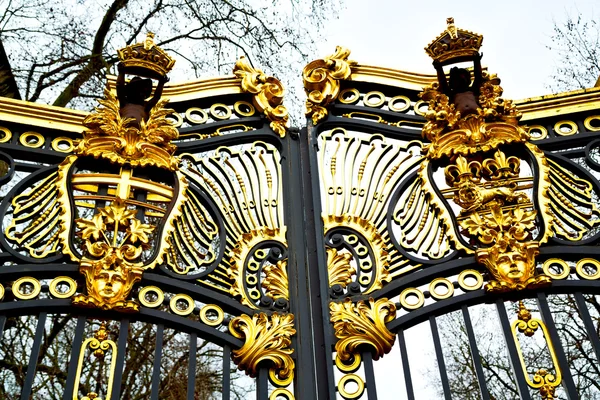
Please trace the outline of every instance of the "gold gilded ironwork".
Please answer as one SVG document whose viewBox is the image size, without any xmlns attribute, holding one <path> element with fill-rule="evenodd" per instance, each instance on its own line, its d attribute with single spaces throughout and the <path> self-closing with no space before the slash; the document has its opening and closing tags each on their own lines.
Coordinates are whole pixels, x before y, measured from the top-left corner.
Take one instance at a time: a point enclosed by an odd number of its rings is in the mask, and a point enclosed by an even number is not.
<svg viewBox="0 0 600 400">
<path fill-rule="evenodd" d="M 450 60 L 453 61 L 471 57 L 479 51 L 483 40 L 483 36 L 472 32 L 457 28 L 454 23 L 454 18 L 451 17 L 447 19 L 447 26 L 446 30 L 427 46 L 425 50 L 430 57 L 442 63 Z"/>
<path fill-rule="evenodd" d="M 93 351 L 93 355 L 98 358 L 104 358 L 107 352 L 111 352 L 108 380 L 105 385 L 106 389 L 106 395 L 104 400 L 111 400 L 113 382 L 115 375 L 117 356 L 117 347 L 114 341 L 109 339 L 109 332 L 104 321 L 95 332 L 94 337 L 86 339 L 82 344 L 77 369 L 75 383 L 73 391 L 73 400 L 79 400 L 79 388 L 83 366 L 87 349 Z M 94 392 L 90 392 L 80 400 L 89 400 L 96 399 L 101 400 L 98 394 Z"/>
<path fill-rule="evenodd" d="M 38 296 L 41 290 L 41 286 L 40 282 L 36 279 L 32 277 L 22 277 L 14 281 L 12 288 L 12 292 L 15 298 L 22 300 L 29 300 L 34 298 Z"/>
<path fill-rule="evenodd" d="M 546 327 L 544 323 L 540 320 L 532 317 L 531 313 L 524 305 L 522 301 L 519 301 L 518 318 L 511 324 L 511 328 L 527 384 L 531 387 L 539 390 L 543 400 L 547 400 L 556 399 L 555 394 L 555 390 L 560 384 L 562 379 L 560 369 L 552 342 Z M 532 337 L 540 327 L 546 344 L 551 357 L 555 372 L 555 376 L 544 369 L 537 370 L 532 379 L 527 369 L 518 337 L 517 330 L 528 337 Z"/>
<path fill-rule="evenodd" d="M 164 292 L 159 288 L 155 286 L 146 286 L 139 291 L 138 297 L 142 305 L 146 307 L 153 308 L 158 307 L 163 304 L 164 298 Z M 149 300 L 148 297 L 152 295 L 156 296 L 154 300 Z"/>
<path fill-rule="evenodd" d="M 134 284 L 141 279 L 143 269 L 139 261 L 141 255 L 148 242 L 148 237 L 156 227 L 141 223 L 135 216 L 135 210 L 128 209 L 123 199 L 118 197 L 106 207 L 102 208 L 90 219 L 75 219 L 78 229 L 78 235 L 83 239 L 85 248 L 91 258 L 84 258 L 80 264 L 80 271 L 86 278 L 87 295 L 79 295 L 74 297 L 73 304 L 90 307 L 98 307 L 106 310 L 111 309 L 127 312 L 139 311 L 139 305 L 134 301 L 126 300 Z"/>
<path fill-rule="evenodd" d="M 295 363 L 292 357 L 291 337 L 297 333 L 294 327 L 294 316 L 290 314 L 281 315 L 274 312 L 270 317 L 264 313 L 259 313 L 252 316 L 244 315 L 233 318 L 229 325 L 229 331 L 234 337 L 245 340 L 244 345 L 239 349 L 232 351 L 232 358 L 240 370 L 244 370 L 249 376 L 256 377 L 260 363 L 267 360 L 272 363 L 269 373 L 272 383 L 278 386 L 286 386 L 292 382 L 294 374 Z"/>
<path fill-rule="evenodd" d="M 357 399 L 361 397 L 364 392 L 365 388 L 365 383 L 361 377 L 356 374 L 351 373 L 345 375 L 339 380 L 337 385 L 338 391 L 343 398 L 348 400 Z M 352 391 L 346 388 L 347 383 L 353 383 L 354 387 Z"/>
<path fill-rule="evenodd" d="M 200 313 L 199 313 L 201 321 L 207 325 L 215 327 L 220 325 L 224 320 L 224 313 L 221 307 L 214 305 L 211 304 L 203 306 L 200 310 Z"/>
<path fill-rule="evenodd" d="M 319 121 L 326 117 L 328 113 L 326 107 L 331 103 L 337 99 L 340 89 L 340 80 L 349 79 L 352 72 L 352 66 L 356 65 L 355 61 L 348 60 L 351 51 L 338 45 L 335 53 L 323 59 L 313 61 L 306 65 L 303 70 L 303 75 L 304 87 L 308 97 L 306 104 L 306 115 L 312 118 L 312 122 L 316 125 Z"/>
<path fill-rule="evenodd" d="M 265 294 L 273 299 L 283 298 L 284 299 L 289 300 L 289 298 L 287 264 L 287 260 L 282 260 L 274 264 L 266 265 L 263 269 L 265 276 L 261 284 L 265 290 Z"/>
<path fill-rule="evenodd" d="M 351 262 L 353 257 L 351 253 L 338 253 L 337 249 L 333 248 L 326 248 L 327 256 L 327 265 L 329 276 L 329 286 L 340 285 L 345 288 L 348 284 L 352 282 L 352 276 L 357 274 L 354 267 L 352 267 Z"/>
<path fill-rule="evenodd" d="M 269 396 L 269 400 L 279 400 L 282 398 L 286 400 L 295 400 L 295 398 L 293 394 L 288 390 L 284 388 L 276 388 Z"/>
<path fill-rule="evenodd" d="M 68 298 L 72 296 L 76 293 L 77 287 L 77 283 L 73 278 L 66 276 L 61 276 L 54 278 L 51 282 L 49 286 L 49 291 L 51 295 L 55 298 Z M 61 291 L 57 288 L 62 285 L 66 285 L 68 289 Z"/>
<path fill-rule="evenodd" d="M 166 117 L 175 111 L 164 108 L 168 102 L 168 99 L 161 99 L 149 113 L 147 121 L 141 121 L 139 128 L 130 122 L 134 119 L 121 117 L 119 101 L 107 88 L 104 93 L 106 98 L 98 100 L 101 106 L 85 118 L 84 124 L 88 129 L 83 132 L 83 138 L 73 152 L 82 156 L 88 155 L 98 158 L 104 158 L 120 165 L 144 166 L 151 165 L 174 171 L 178 169 L 179 159 L 173 155 L 177 147 L 170 141 L 178 137 L 178 131 Z"/>
<path fill-rule="evenodd" d="M 149 70 L 155 73 L 159 76 L 165 76 L 173 67 L 176 61 L 154 43 L 154 33 L 148 31 L 147 36 L 143 42 L 128 46 L 117 51 L 120 62 L 129 70 L 135 71 L 137 69 Z"/>
<path fill-rule="evenodd" d="M 186 316 L 192 313 L 195 307 L 195 303 L 192 297 L 186 294 L 177 294 L 170 299 L 169 306 L 171 311 L 178 315 L 182 316 Z M 180 305 L 184 306 L 180 308 Z"/>
<path fill-rule="evenodd" d="M 342 303 L 330 302 L 330 309 L 331 321 L 334 325 L 335 334 L 338 340 L 335 347 L 338 357 L 343 361 L 350 360 L 358 351 L 359 346 L 369 346 L 373 352 L 373 359 L 377 360 L 392 349 L 396 336 L 388 330 L 385 324 L 393 321 L 396 315 L 396 307 L 393 302 L 385 298 L 375 300 L 371 298 L 367 301 L 358 301 L 355 305 L 350 298 L 346 298 Z"/>
<path fill-rule="evenodd" d="M 236 76 L 241 79 L 241 87 L 243 91 L 254 94 L 253 98 L 253 102 L 258 111 L 263 113 L 271 123 L 270 124 L 271 128 L 283 138 L 286 133 L 289 116 L 286 107 L 282 105 L 284 93 L 284 87 L 278 79 L 265 75 L 261 70 L 253 68 L 243 55 L 236 63 L 233 71 Z"/>
</svg>

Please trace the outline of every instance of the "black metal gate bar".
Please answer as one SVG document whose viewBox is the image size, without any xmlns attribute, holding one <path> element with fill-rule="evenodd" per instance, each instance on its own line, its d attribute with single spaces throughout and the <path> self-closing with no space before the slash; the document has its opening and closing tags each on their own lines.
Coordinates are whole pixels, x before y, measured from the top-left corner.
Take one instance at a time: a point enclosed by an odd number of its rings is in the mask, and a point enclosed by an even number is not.
<svg viewBox="0 0 600 400">
<path fill-rule="evenodd" d="M 263 367 L 258 369 L 258 375 L 256 379 L 256 390 L 257 400 L 267 400 L 269 396 L 268 393 L 268 369 Z"/>
<path fill-rule="evenodd" d="M 437 324 L 435 315 L 429 316 L 429 321 L 432 334 L 437 361 L 438 366 L 445 399 L 448 400 L 452 400 L 451 392 L 447 375 L 443 352 L 442 348 Z"/>
<path fill-rule="evenodd" d="M 63 400 L 72 400 L 78 366 L 78 362 L 80 355 L 85 330 L 85 326 L 87 318 L 84 316 L 79 316 L 77 320 L 70 358 L 69 360 L 67 378 L 65 386 L 65 390 L 63 396 Z"/>
<path fill-rule="evenodd" d="M 369 350 L 362 353 L 362 357 L 365 374 L 366 385 L 368 397 L 369 400 L 377 400 L 377 386 L 374 372 L 372 354 Z"/>
<path fill-rule="evenodd" d="M 580 399 L 570 370 L 568 361 L 554 322 L 547 300 L 546 294 L 542 292 L 537 294 L 537 300 L 542 320 L 546 326 L 557 358 L 562 375 L 562 385 L 565 390 L 568 399 L 571 400 Z"/>
<path fill-rule="evenodd" d="M 405 338 L 404 333 L 402 329 L 398 331 L 397 335 L 401 357 L 402 366 L 405 382 L 405 384 L 408 400 L 415 400 L 414 392 L 410 370 L 409 361 L 407 351 Z"/>
<path fill-rule="evenodd" d="M 30 357 L 21 395 L 21 400 L 29 400 L 31 396 L 32 388 L 35 376 L 36 369 L 40 352 L 45 326 L 47 316 L 47 312 L 41 312 L 38 317 L 37 327 L 31 351 Z"/>
<path fill-rule="evenodd" d="M 468 308 L 465 304 L 462 308 L 462 312 L 466 330 L 469 342 L 469 346 L 473 363 L 475 368 L 476 375 L 482 398 L 482 400 L 490 400 L 490 396 L 488 391 L 485 377 L 477 344 L 473 327 Z"/>
<path fill-rule="evenodd" d="M 196 361 L 197 345 L 197 336 L 194 332 L 189 335 L 190 344 L 189 345 L 188 369 L 187 380 L 187 400 L 195 400 L 195 387 L 196 369 L 197 359 Z"/>
<path fill-rule="evenodd" d="M 521 400 L 531 400 L 529 391 L 529 387 L 525 379 L 525 375 L 526 371 L 523 371 L 516 346 L 512 335 L 511 324 L 504 304 L 504 300 L 501 298 L 496 301 L 496 306 L 502 329 L 503 334 L 508 352 L 509 360 L 510 360 L 514 377 L 517 384 L 517 388 Z"/>
<path fill-rule="evenodd" d="M 163 343 L 164 333 L 164 324 L 157 324 L 156 339 L 152 375 L 151 400 L 159 400 L 160 369 L 161 365 Z"/>
<path fill-rule="evenodd" d="M 118 339 L 117 346 L 117 351 L 115 367 L 115 375 L 113 380 L 112 391 L 112 398 L 116 399 L 120 398 L 121 390 L 121 385 L 122 377 L 124 369 L 125 360 L 129 327 L 130 322 L 128 318 L 123 318 L 120 322 Z"/>
<path fill-rule="evenodd" d="M 578 292 L 574 294 L 576 300 L 578 308 L 586 330 L 588 337 L 589 338 L 595 353 L 597 362 L 600 363 L 600 340 L 599 338 L 585 301 L 585 299 L 581 292 Z"/>
<path fill-rule="evenodd" d="M 225 345 L 223 347 L 223 362 L 222 367 L 223 371 L 222 392 L 222 400 L 230 400 L 230 363 L 231 351 L 229 346 Z"/>
</svg>

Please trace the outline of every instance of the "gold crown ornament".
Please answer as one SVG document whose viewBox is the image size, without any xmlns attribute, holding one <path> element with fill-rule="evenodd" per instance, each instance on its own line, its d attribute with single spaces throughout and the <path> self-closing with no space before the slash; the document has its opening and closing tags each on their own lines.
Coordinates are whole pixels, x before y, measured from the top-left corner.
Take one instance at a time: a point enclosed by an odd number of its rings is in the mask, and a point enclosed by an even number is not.
<svg viewBox="0 0 600 400">
<path fill-rule="evenodd" d="M 447 28 L 433 41 L 424 49 L 431 58 L 443 64 L 449 64 L 471 60 L 474 55 L 478 53 L 483 40 L 483 36 L 469 31 L 457 28 L 454 24 L 454 18 L 447 18 Z"/>
<path fill-rule="evenodd" d="M 176 61 L 172 58 L 163 50 L 154 44 L 154 33 L 148 31 L 146 39 L 143 42 L 130 45 L 118 50 L 118 57 L 121 63 L 125 68 L 125 73 L 149 77 L 157 79 L 166 76 L 172 69 Z"/>
</svg>

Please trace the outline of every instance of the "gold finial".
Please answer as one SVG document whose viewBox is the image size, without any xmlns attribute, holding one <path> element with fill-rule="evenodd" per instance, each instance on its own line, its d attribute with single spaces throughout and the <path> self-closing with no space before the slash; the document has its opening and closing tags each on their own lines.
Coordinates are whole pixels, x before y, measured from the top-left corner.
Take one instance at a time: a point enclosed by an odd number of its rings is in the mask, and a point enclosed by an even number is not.
<svg viewBox="0 0 600 400">
<path fill-rule="evenodd" d="M 174 59 L 170 57 L 167 53 L 154 43 L 154 33 L 148 32 L 144 42 L 134 44 L 118 50 L 118 57 L 121 63 L 124 67 L 126 73 L 156 78 L 164 77 L 171 71 L 175 63 Z"/>
<path fill-rule="evenodd" d="M 454 23 L 454 18 L 450 17 L 446 20 L 448 28 L 443 32 L 424 49 L 431 58 L 441 63 L 448 64 L 460 62 L 472 58 L 479 50 L 483 40 L 483 36 L 463 29 L 457 28 Z"/>
</svg>

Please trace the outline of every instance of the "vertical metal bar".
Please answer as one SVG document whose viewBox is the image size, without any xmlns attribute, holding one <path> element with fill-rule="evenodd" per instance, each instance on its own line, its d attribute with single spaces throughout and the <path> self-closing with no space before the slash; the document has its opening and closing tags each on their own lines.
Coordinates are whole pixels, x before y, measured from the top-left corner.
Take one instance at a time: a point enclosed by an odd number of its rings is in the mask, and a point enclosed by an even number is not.
<svg viewBox="0 0 600 400">
<path fill-rule="evenodd" d="M 362 353 L 363 364 L 365 373 L 366 380 L 366 384 L 368 396 L 368 400 L 377 400 L 377 394 L 375 377 L 373 365 L 372 354 L 370 351 L 367 351 Z"/>
<path fill-rule="evenodd" d="M 538 293 L 538 304 L 542 319 L 548 331 L 556 356 L 562 375 L 562 384 L 569 400 L 573 400 L 580 399 L 570 370 L 568 361 L 554 322 L 547 300 L 545 293 Z"/>
<path fill-rule="evenodd" d="M 3 315 L 1 316 L 0 317 L 0 338 L 1 340 L 2 336 L 7 317 Z"/>
<path fill-rule="evenodd" d="M 32 388 L 39 356 L 45 330 L 45 326 L 47 315 L 46 311 L 39 314 L 37 326 L 33 344 L 31 351 L 30 357 L 21 395 L 21 400 L 29 400 L 31 396 Z"/>
<path fill-rule="evenodd" d="M 161 363 L 163 342 L 164 334 L 164 324 L 157 324 L 156 340 L 152 374 L 151 400 L 159 400 L 160 370 Z"/>
<path fill-rule="evenodd" d="M 190 347 L 188 365 L 187 395 L 187 400 L 194 400 L 195 396 L 195 387 L 196 369 L 197 359 L 196 361 L 197 345 L 197 335 L 193 332 L 190 336 Z"/>
<path fill-rule="evenodd" d="M 108 400 L 116 400 L 120 398 L 121 392 L 121 385 L 124 368 L 127 345 L 128 334 L 129 328 L 129 318 L 123 318 L 120 323 L 119 334 L 118 338 L 116 359 L 115 370 L 115 375 L 113 380 L 112 391 L 111 399 L 105 399 Z"/>
<path fill-rule="evenodd" d="M 445 400 L 452 400 L 450 388 L 446 370 L 444 358 L 440 339 L 436 320 L 436 316 L 431 316 L 429 319 L 435 349 L 440 375 L 442 385 L 444 393 Z"/>
<path fill-rule="evenodd" d="M 223 346 L 223 375 L 222 396 L 222 400 L 230 400 L 230 364 L 231 350 L 229 346 Z"/>
<path fill-rule="evenodd" d="M 500 321 L 513 372 L 513 374 L 517 384 L 517 389 L 522 400 L 531 400 L 529 392 L 529 387 L 525 379 L 525 375 L 526 371 L 523 370 L 515 343 L 514 341 L 510 323 L 503 299 L 498 299 L 496 302 L 496 306 Z"/>
<path fill-rule="evenodd" d="M 590 340 L 596 356 L 597 362 L 600 363 L 600 340 L 597 333 L 595 326 L 588 309 L 586 303 L 584 296 L 578 291 L 575 295 L 576 302 L 588 336 Z"/>
<path fill-rule="evenodd" d="M 483 400 L 490 400 L 490 396 L 487 387 L 480 356 L 478 349 L 473 327 L 468 308 L 466 305 L 462 307 L 462 312 L 469 343 L 470 350 L 480 390 L 481 395 Z"/>
<path fill-rule="evenodd" d="M 264 367 L 260 367 L 258 373 L 256 380 L 256 386 L 257 400 L 267 400 L 269 396 L 268 391 L 268 368 Z"/>
<path fill-rule="evenodd" d="M 408 400 L 415 400 L 414 392 L 413 388 L 408 356 L 407 351 L 405 339 L 403 330 L 400 330 L 397 334 L 402 363 L 406 389 Z"/>
<path fill-rule="evenodd" d="M 67 378 L 63 395 L 63 400 L 73 400 L 73 393 L 78 365 L 85 328 L 86 318 L 85 316 L 78 316 L 77 323 L 75 330 L 75 334 L 73 339 L 72 346 L 68 367 Z"/>
</svg>

